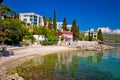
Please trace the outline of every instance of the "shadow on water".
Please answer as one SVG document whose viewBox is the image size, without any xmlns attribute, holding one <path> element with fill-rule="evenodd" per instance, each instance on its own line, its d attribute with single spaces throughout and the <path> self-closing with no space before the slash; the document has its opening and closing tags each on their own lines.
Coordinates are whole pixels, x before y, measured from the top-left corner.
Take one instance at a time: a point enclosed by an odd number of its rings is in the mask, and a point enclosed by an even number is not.
<svg viewBox="0 0 120 80">
<path fill-rule="evenodd" d="M 115 79 L 113 75 L 113 74 L 108 71 L 104 71 L 100 69 L 95 65 L 93 64 L 101 64 L 102 60 L 103 54 L 102 52 L 86 51 L 71 51 L 69 52 L 59 53 L 48 55 L 41 57 L 33 59 L 32 60 L 27 62 L 13 70 L 14 73 L 15 71 L 26 80 L 58 80 L 120 80 L 120 79 Z"/>
</svg>

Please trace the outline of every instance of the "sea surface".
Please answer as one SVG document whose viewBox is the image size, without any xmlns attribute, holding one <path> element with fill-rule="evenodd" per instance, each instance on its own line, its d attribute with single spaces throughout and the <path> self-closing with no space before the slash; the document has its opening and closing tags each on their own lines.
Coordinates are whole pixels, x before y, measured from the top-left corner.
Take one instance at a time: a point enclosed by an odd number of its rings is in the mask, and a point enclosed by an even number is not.
<svg viewBox="0 0 120 80">
<path fill-rule="evenodd" d="M 105 50 L 100 52 L 96 51 L 75 51 L 61 52 L 48 55 L 42 57 L 38 57 L 27 62 L 26 62 L 22 65 L 17 68 L 17 71 L 21 77 L 22 76 L 25 80 L 120 80 L 120 48 L 114 48 L 116 49 L 109 50 Z"/>
</svg>

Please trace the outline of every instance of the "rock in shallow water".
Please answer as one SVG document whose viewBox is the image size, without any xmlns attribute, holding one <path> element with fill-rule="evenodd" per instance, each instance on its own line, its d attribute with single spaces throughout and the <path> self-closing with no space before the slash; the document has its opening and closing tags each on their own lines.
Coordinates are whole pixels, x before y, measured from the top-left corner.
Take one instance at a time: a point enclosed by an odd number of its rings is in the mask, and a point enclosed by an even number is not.
<svg viewBox="0 0 120 80">
<path fill-rule="evenodd" d="M 7 75 L 7 76 L 2 78 L 1 80 L 25 80 L 16 73 L 11 75 Z"/>
</svg>

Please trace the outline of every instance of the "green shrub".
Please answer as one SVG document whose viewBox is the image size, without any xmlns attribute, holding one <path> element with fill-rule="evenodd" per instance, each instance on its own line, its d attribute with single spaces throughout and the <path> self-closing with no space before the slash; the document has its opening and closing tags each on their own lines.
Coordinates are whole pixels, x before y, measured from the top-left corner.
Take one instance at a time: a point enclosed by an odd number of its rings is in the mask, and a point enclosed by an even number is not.
<svg viewBox="0 0 120 80">
<path fill-rule="evenodd" d="M 22 45 L 28 46 L 28 45 L 27 41 L 23 41 L 19 43 Z"/>
<path fill-rule="evenodd" d="M 31 35 L 25 35 L 24 38 L 25 40 L 29 40 L 33 43 L 35 40 L 35 38 Z"/>
<path fill-rule="evenodd" d="M 57 37 L 53 35 L 49 35 L 47 38 L 48 41 L 58 41 L 58 37 Z"/>
<path fill-rule="evenodd" d="M 54 41 L 52 41 L 44 40 L 42 43 L 42 45 L 53 45 L 54 43 Z"/>
</svg>

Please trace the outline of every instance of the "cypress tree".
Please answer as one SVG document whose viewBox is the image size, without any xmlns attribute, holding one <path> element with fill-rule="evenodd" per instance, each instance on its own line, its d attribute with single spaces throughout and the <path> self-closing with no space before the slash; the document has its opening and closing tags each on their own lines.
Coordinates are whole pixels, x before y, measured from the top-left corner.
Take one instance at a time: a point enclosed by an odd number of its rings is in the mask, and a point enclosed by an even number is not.
<svg viewBox="0 0 120 80">
<path fill-rule="evenodd" d="M 88 39 L 90 42 L 90 31 L 89 29 L 88 35 Z"/>
<path fill-rule="evenodd" d="M 67 23 L 66 18 L 65 16 L 64 18 L 62 26 L 62 29 L 68 31 L 67 27 Z"/>
<path fill-rule="evenodd" d="M 52 29 L 52 18 L 50 17 L 49 20 L 48 27 L 51 31 Z"/>
<path fill-rule="evenodd" d="M 53 23 L 53 27 L 56 32 L 57 27 L 56 20 L 56 10 L 54 10 L 54 14 Z"/>
<path fill-rule="evenodd" d="M 79 36 L 79 28 L 76 23 L 76 20 L 74 19 L 72 24 L 71 31 L 72 33 L 73 31 L 73 40 L 78 40 Z"/>
<path fill-rule="evenodd" d="M 89 29 L 88 36 L 88 40 L 91 41 L 93 40 L 93 31 L 92 33 Z"/>
<path fill-rule="evenodd" d="M 99 29 L 97 35 L 98 40 L 99 40 L 103 41 L 103 37 L 101 29 Z"/>
</svg>

